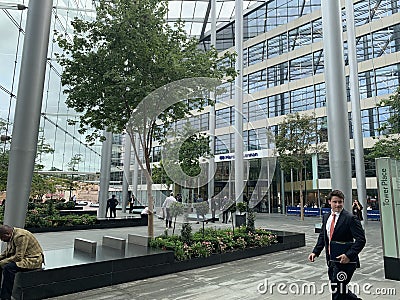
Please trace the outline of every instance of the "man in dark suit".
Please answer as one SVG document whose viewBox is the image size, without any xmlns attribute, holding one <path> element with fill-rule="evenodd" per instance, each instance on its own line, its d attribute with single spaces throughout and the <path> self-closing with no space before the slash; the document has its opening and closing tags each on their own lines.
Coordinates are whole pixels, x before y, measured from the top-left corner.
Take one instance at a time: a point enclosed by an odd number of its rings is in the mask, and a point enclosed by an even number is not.
<svg viewBox="0 0 400 300">
<path fill-rule="evenodd" d="M 331 214 L 325 214 L 323 217 L 322 227 L 316 245 L 311 253 L 308 257 L 309 261 L 314 262 L 315 258 L 318 257 L 324 248 L 326 249 L 326 259 L 328 266 L 328 274 L 331 284 L 333 300 L 348 299 L 360 299 L 348 289 L 347 285 L 350 281 L 354 273 L 356 268 L 360 266 L 358 255 L 364 247 L 366 242 L 365 233 L 359 220 L 349 212 L 343 209 L 345 196 L 340 190 L 334 190 L 328 194 L 327 198 L 331 207 Z M 329 256 L 331 241 L 350 243 L 348 249 L 333 260 Z M 335 246 L 333 242 L 332 247 Z"/>
</svg>

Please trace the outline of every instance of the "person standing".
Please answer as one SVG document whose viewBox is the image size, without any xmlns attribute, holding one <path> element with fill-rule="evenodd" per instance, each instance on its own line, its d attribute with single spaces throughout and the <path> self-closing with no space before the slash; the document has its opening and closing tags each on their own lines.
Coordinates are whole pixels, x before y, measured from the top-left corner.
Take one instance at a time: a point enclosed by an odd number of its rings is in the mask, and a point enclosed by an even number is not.
<svg viewBox="0 0 400 300">
<path fill-rule="evenodd" d="M 346 299 L 360 299 L 356 295 L 349 291 L 347 286 L 351 279 L 357 267 L 360 267 L 359 258 L 358 256 L 364 247 L 366 243 L 365 233 L 359 220 L 349 212 L 344 209 L 344 202 L 345 198 L 343 193 L 339 190 L 334 190 L 329 193 L 327 198 L 331 208 L 331 213 L 323 215 L 322 227 L 316 245 L 308 257 L 309 262 L 314 262 L 316 257 L 318 257 L 325 247 L 326 253 L 326 259 L 328 267 L 328 276 L 330 280 L 333 300 Z M 339 242 L 346 243 L 348 246 L 344 253 L 332 258 L 329 251 L 336 245 L 331 242 Z"/>
<path fill-rule="evenodd" d="M 112 198 L 108 199 L 107 202 L 107 206 L 110 210 L 110 218 L 115 218 L 116 216 L 116 210 L 117 206 L 119 203 L 117 199 L 116 200 L 116 195 L 112 195 Z M 107 211 L 106 213 L 106 218 L 107 216 Z"/>
<path fill-rule="evenodd" d="M 166 228 L 172 228 L 172 217 L 170 213 L 170 207 L 173 202 L 176 202 L 176 200 L 173 193 L 171 192 L 169 197 L 167 197 L 162 205 L 162 208 L 166 210 L 165 211 L 166 217 L 165 216 L 166 224 Z"/>
<path fill-rule="evenodd" d="M 229 214 L 229 210 L 231 206 L 234 203 L 230 203 L 230 200 L 226 197 L 228 196 L 224 196 L 222 203 L 222 214 L 223 218 L 222 223 L 227 223 L 228 221 Z"/>
<path fill-rule="evenodd" d="M 204 213 L 202 213 L 201 208 L 198 208 L 200 202 L 201 204 L 204 201 L 202 197 L 200 196 L 202 195 L 198 195 L 197 199 L 195 199 L 195 204 L 197 220 L 196 224 L 199 224 L 199 216 L 202 215 L 202 221 L 204 222 L 206 218 L 205 217 Z"/>
<path fill-rule="evenodd" d="M 41 268 L 44 261 L 43 251 L 39 243 L 33 234 L 27 230 L 6 225 L 2 225 L 0 228 L 0 239 L 7 244 L 5 251 L 0 256 L 0 266 L 2 270 L 0 281 L 2 281 L 0 295 L 0 299 L 11 299 L 15 276 L 17 272 L 22 272 Z"/>
<path fill-rule="evenodd" d="M 354 215 L 359 219 L 357 220 L 363 221 L 362 210 L 363 210 L 363 206 L 361 205 L 357 199 L 355 199 L 353 203 L 352 208 L 353 215 Z"/>
<path fill-rule="evenodd" d="M 216 208 L 216 202 L 214 194 L 210 199 L 209 202 L 210 200 L 210 205 L 212 218 L 211 222 L 213 223 L 215 222 Z"/>
<path fill-rule="evenodd" d="M 133 210 L 136 200 L 136 198 L 134 194 L 132 194 L 132 195 L 129 202 L 129 212 L 130 214 L 134 211 Z"/>
</svg>

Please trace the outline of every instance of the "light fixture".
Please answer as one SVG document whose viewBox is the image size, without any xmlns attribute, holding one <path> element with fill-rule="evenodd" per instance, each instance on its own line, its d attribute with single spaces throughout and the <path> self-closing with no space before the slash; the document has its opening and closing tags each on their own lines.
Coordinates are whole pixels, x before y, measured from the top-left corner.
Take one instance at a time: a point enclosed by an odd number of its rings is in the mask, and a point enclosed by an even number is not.
<svg viewBox="0 0 400 300">
<path fill-rule="evenodd" d="M 28 8 L 28 7 L 23 4 L 11 3 L 4 2 L 0 2 L 0 9 L 4 9 L 19 10 L 24 10 Z"/>
</svg>

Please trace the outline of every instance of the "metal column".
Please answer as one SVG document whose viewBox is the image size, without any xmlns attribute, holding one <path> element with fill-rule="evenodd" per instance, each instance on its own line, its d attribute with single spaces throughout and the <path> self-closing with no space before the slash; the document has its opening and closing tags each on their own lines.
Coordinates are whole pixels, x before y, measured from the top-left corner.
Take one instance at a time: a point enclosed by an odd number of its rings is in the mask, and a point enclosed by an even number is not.
<svg viewBox="0 0 400 300">
<path fill-rule="evenodd" d="M 20 75 L 18 89 L 10 153 L 7 183 L 7 199 L 4 217 L 4 224 L 24 228 L 26 215 L 32 180 L 37 146 L 45 74 L 53 1 L 51 0 L 42 0 L 40 1 L 30 1 L 28 10 Z"/>
<path fill-rule="evenodd" d="M 351 161 L 349 139 L 349 127 L 347 106 L 344 63 L 342 29 L 340 1 L 322 0 L 321 3 L 322 12 L 323 40 L 325 64 L 325 76 L 327 100 L 328 144 L 331 181 L 333 189 L 340 189 L 346 196 L 345 207 L 348 211 L 351 209 L 352 182 L 351 171 Z"/>
<path fill-rule="evenodd" d="M 106 139 L 102 145 L 101 159 L 100 180 L 99 201 L 98 218 L 102 218 L 106 217 L 106 204 L 108 199 L 108 195 L 110 179 L 111 164 L 112 152 L 112 133 L 105 130 L 104 135 Z"/>
<path fill-rule="evenodd" d="M 237 54 L 235 65 L 235 69 L 238 71 L 238 75 L 235 79 L 235 144 L 235 202 L 243 202 L 243 129 L 243 117 L 242 113 L 243 109 L 243 1 L 239 0 L 235 0 L 235 50 Z"/>
<path fill-rule="evenodd" d="M 353 0 L 346 0 L 345 4 L 346 10 L 347 39 L 348 45 L 349 70 L 350 70 L 349 78 L 350 90 L 350 95 L 352 111 L 353 134 L 355 161 L 356 177 L 358 200 L 363 205 L 363 214 L 365 222 L 367 222 L 367 203 L 365 170 L 364 155 L 361 116 L 360 100 L 359 89 L 358 68 L 356 49 L 355 22 L 354 24 L 354 9 Z M 350 202 L 353 199 L 349 198 Z"/>
<path fill-rule="evenodd" d="M 130 173 L 131 149 L 131 141 L 130 137 L 128 133 L 125 134 L 124 155 L 123 165 L 124 167 L 123 172 L 122 193 L 122 212 L 126 214 L 126 210 L 127 200 L 129 196 L 129 193 Z"/>
<path fill-rule="evenodd" d="M 209 135 L 211 139 L 210 142 L 211 155 L 209 159 L 208 178 L 208 196 L 209 200 L 214 194 L 214 185 L 215 163 L 214 157 L 215 147 L 215 107 L 213 104 L 210 108 L 209 121 Z M 211 46 L 216 46 L 216 0 L 211 0 Z M 210 96 L 213 101 L 215 101 L 215 93 L 211 93 Z"/>
<path fill-rule="evenodd" d="M 133 186 L 133 188 L 132 192 L 138 200 L 139 202 L 138 192 L 138 188 L 139 164 L 135 154 L 134 164 L 132 184 Z M 137 151 L 138 154 L 139 152 L 140 141 L 139 138 L 139 134 L 136 134 L 135 140 L 135 144 L 134 146 Z M 140 203 L 136 203 L 137 206 Z"/>
</svg>

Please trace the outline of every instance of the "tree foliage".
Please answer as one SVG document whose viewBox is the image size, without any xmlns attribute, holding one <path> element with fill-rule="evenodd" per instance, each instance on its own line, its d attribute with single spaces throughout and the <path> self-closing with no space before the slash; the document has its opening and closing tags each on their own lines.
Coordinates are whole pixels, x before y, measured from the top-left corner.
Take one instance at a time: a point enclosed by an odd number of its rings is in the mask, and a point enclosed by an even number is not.
<svg viewBox="0 0 400 300">
<path fill-rule="evenodd" d="M 57 55 L 59 63 L 63 66 L 62 83 L 68 96 L 67 105 L 80 113 L 80 133 L 86 133 L 88 141 L 94 143 L 95 139 L 101 136 L 104 129 L 117 133 L 123 132 L 134 111 L 144 98 L 159 88 L 171 83 L 185 78 L 200 77 L 221 78 L 235 76 L 234 63 L 234 55 L 228 53 L 220 59 L 215 49 L 205 52 L 198 49 L 198 40 L 186 37 L 182 21 L 171 27 L 165 20 L 167 9 L 167 1 L 151 0 L 132 1 L 128 0 L 118 0 L 112 1 L 100 0 L 96 8 L 96 19 L 92 21 L 76 19 L 72 22 L 74 32 L 72 38 L 61 33 L 57 33 L 57 40 L 60 47 L 64 52 Z M 137 150 L 134 146 L 135 155 L 146 178 L 150 211 L 153 206 L 151 169 L 150 160 L 153 140 L 162 138 L 170 124 L 188 115 L 193 108 L 200 108 L 210 102 L 202 96 L 173 104 L 156 118 L 148 118 L 141 116 L 144 120 L 143 124 L 134 128 L 135 134 L 131 135 L 132 145 L 138 137 L 144 155 L 140 158 Z M 149 214 L 149 235 L 152 236 L 152 214 Z M 231 63 L 221 65 L 220 60 L 227 58 Z M 90 127 L 91 133 L 87 133 Z"/>
<path fill-rule="evenodd" d="M 383 125 L 379 128 L 379 132 L 383 134 L 383 137 L 378 140 L 370 150 L 369 154 L 366 156 L 371 159 L 382 157 L 390 157 L 395 159 L 400 160 L 400 140 L 399 136 L 400 132 L 400 87 L 398 87 L 397 91 L 387 99 L 382 100 L 379 106 L 386 106 L 390 107 L 390 116 Z"/>
<path fill-rule="evenodd" d="M 304 216 L 303 183 L 303 172 L 306 163 L 311 157 L 313 153 L 317 153 L 324 150 L 324 146 L 318 143 L 318 137 L 315 116 L 302 115 L 298 113 L 287 115 L 283 121 L 278 124 L 278 133 L 275 138 L 276 147 L 276 151 L 279 156 L 278 159 L 282 169 L 286 172 L 288 172 L 292 169 L 297 171 L 300 184 L 300 195 L 301 217 L 303 220 Z"/>
</svg>

